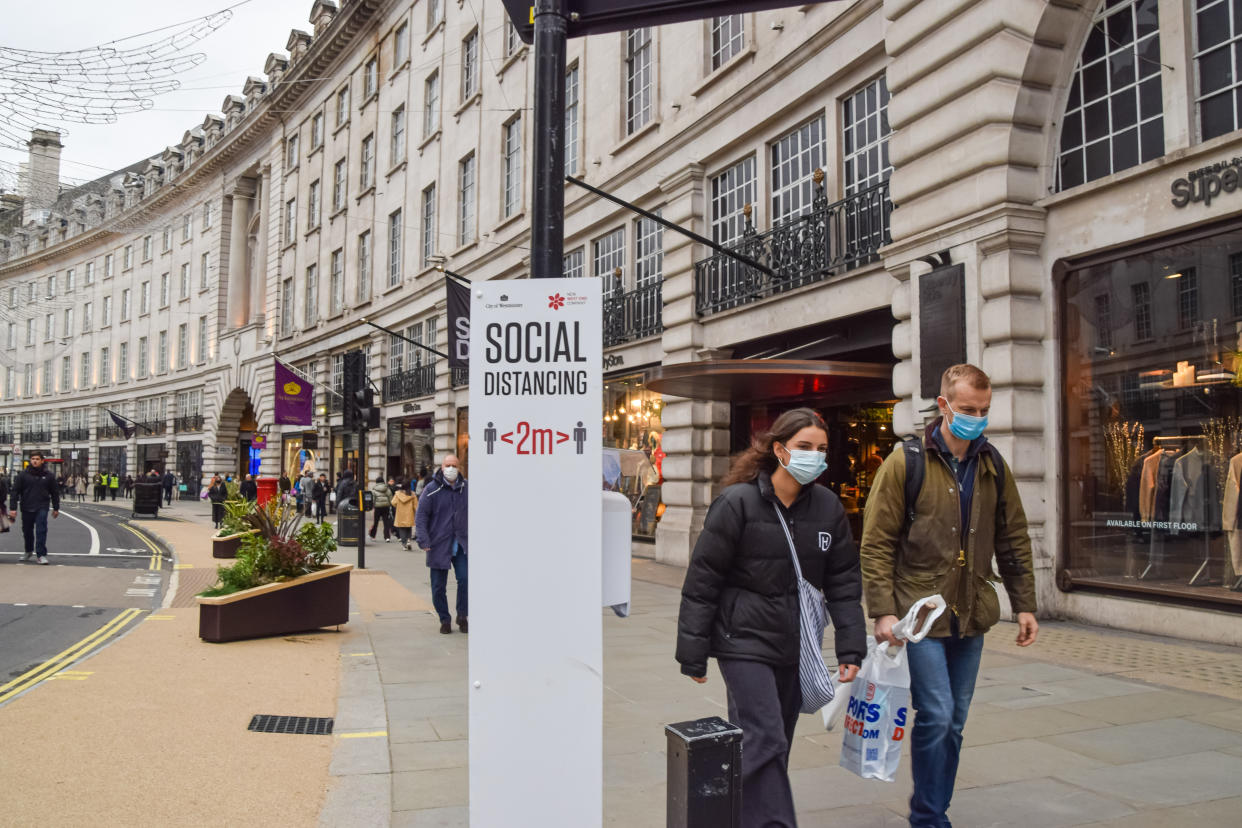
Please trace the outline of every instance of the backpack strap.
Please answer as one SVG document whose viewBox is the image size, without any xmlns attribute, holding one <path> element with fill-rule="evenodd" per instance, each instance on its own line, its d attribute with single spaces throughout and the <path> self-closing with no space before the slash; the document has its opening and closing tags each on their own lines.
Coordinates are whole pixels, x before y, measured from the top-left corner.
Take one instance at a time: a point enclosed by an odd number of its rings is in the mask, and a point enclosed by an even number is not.
<svg viewBox="0 0 1242 828">
<path fill-rule="evenodd" d="M 907 533 L 915 518 L 915 505 L 923 483 L 925 475 L 926 462 L 922 441 L 916 436 L 902 437 L 901 445 L 905 459 L 905 468 L 906 472 L 904 492 L 906 511 L 906 521 L 905 530 Z"/>
</svg>

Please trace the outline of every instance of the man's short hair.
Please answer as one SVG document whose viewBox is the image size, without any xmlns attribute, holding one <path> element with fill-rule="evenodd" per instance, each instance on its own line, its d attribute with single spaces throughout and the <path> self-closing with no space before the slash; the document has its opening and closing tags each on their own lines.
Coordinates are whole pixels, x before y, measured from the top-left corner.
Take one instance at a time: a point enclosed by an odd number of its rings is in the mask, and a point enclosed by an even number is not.
<svg viewBox="0 0 1242 828">
<path fill-rule="evenodd" d="M 990 380 L 986 373 L 976 366 L 966 363 L 951 366 L 943 372 L 941 384 L 940 395 L 949 399 L 956 384 L 962 382 L 977 390 L 986 390 L 991 387 Z"/>
<path fill-rule="evenodd" d="M 44 453 L 40 450 L 33 450 L 30 455 L 30 459 L 32 460 L 37 457 L 41 459 L 45 459 Z"/>
</svg>

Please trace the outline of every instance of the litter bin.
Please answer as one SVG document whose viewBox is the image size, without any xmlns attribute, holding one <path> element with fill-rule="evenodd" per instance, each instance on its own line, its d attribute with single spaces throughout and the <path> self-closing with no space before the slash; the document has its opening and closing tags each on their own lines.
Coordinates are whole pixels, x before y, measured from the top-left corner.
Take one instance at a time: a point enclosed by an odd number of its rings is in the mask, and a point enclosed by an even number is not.
<svg viewBox="0 0 1242 828">
<path fill-rule="evenodd" d="M 158 518 L 158 513 L 163 503 L 163 489 L 161 483 L 145 483 L 139 482 L 134 485 L 134 498 L 132 508 L 131 517 L 136 517 L 140 514 L 147 514 Z"/>
<path fill-rule="evenodd" d="M 337 547 L 346 546 L 357 547 L 362 533 L 365 527 L 365 516 L 352 502 L 338 505 L 337 512 Z"/>
<path fill-rule="evenodd" d="M 266 502 L 277 494 L 278 484 L 278 478 L 268 477 L 258 477 L 256 481 L 257 489 L 257 506 L 264 506 Z"/>
</svg>

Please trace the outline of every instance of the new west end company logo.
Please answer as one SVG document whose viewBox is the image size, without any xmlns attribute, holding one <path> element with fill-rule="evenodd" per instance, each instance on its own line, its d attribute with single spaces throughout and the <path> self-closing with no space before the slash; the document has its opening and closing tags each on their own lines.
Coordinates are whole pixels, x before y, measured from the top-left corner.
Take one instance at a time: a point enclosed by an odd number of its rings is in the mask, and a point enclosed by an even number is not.
<svg viewBox="0 0 1242 828">
<path fill-rule="evenodd" d="M 567 305 L 574 306 L 586 304 L 588 300 L 586 296 L 570 291 L 566 291 L 564 295 L 558 292 L 548 297 L 550 309 L 557 310 Z"/>
<path fill-rule="evenodd" d="M 549 309 L 558 310 L 565 305 L 565 298 L 559 293 L 557 293 L 548 297 L 549 301 Z"/>
</svg>

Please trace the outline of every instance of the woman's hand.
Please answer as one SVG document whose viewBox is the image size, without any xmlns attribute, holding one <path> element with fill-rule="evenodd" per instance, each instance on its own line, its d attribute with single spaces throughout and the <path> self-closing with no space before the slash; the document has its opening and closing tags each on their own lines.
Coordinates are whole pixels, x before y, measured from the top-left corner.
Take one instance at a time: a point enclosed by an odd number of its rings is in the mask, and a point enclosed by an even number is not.
<svg viewBox="0 0 1242 828">
<path fill-rule="evenodd" d="M 860 669 L 858 665 L 848 664 L 839 664 L 839 679 L 840 683 L 850 683 L 855 679 Z"/>
<path fill-rule="evenodd" d="M 707 681 L 707 677 L 699 677 L 691 676 L 690 678 L 695 682 L 699 684 L 705 684 Z"/>
</svg>

